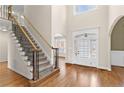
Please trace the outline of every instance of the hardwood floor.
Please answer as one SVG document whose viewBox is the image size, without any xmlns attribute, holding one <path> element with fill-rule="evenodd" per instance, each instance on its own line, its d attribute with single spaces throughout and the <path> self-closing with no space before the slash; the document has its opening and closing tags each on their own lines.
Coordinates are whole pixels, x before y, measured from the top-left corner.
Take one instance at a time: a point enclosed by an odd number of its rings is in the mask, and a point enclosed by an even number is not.
<svg viewBox="0 0 124 93">
<path fill-rule="evenodd" d="M 90 67 L 85 67 L 76 65 L 72 65 L 68 64 L 65 65 L 65 60 L 60 60 L 60 65 L 61 71 L 50 78 L 44 81 L 42 84 L 38 85 L 38 87 L 102 87 L 119 87 L 124 86 L 124 68 L 120 67 L 112 67 L 112 71 L 111 72 L 94 68 Z M 28 86 L 27 79 L 26 79 L 22 76 L 12 71 L 7 68 L 7 64 L 5 63 L 0 63 L 0 86 L 4 87 L 5 86 L 13 86 L 17 87 Z"/>
<path fill-rule="evenodd" d="M 0 62 L 0 87 L 16 87 L 16 86 L 20 87 L 27 86 L 28 85 L 27 80 L 28 79 L 26 79 L 22 76 L 12 71 L 7 68 L 7 63 L 6 62 L 2 62 L 1 64 Z"/>
</svg>

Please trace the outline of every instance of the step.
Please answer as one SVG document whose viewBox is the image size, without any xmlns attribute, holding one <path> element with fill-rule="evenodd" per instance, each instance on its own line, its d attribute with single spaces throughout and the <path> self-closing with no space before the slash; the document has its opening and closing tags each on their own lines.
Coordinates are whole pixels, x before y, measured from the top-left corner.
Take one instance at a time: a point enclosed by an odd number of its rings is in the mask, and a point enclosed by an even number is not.
<svg viewBox="0 0 124 93">
<path fill-rule="evenodd" d="M 23 51 L 20 52 L 21 56 L 25 56 L 25 52 Z"/>
<path fill-rule="evenodd" d="M 45 66 L 40 65 L 39 68 L 39 73 L 45 70 L 50 68 L 51 67 L 53 66 L 50 64 L 49 64 Z"/>
<path fill-rule="evenodd" d="M 43 56 L 39 56 L 39 61 L 46 61 L 47 59 L 47 57 L 45 56 L 41 57 Z M 28 56 L 28 60 L 32 60 L 32 56 L 30 56 L 26 55 Z"/>
<path fill-rule="evenodd" d="M 46 66 L 51 65 L 49 61 L 46 62 L 44 62 L 45 63 L 41 62 L 39 63 L 39 66 L 41 69 L 42 67 L 46 67 Z M 42 63 L 42 64 L 41 64 Z"/>
<path fill-rule="evenodd" d="M 16 45 L 20 43 L 19 42 L 15 37 L 11 39 L 15 40 L 14 41 L 14 42 Z"/>
<path fill-rule="evenodd" d="M 26 56 L 22 56 L 25 62 L 26 61 L 28 60 L 28 57 Z"/>
<path fill-rule="evenodd" d="M 47 57 L 45 56 L 39 56 L 39 60 L 42 61 L 47 60 Z"/>
<path fill-rule="evenodd" d="M 10 34 L 12 35 L 10 36 L 15 37 L 15 34 L 13 33 Z"/>
<path fill-rule="evenodd" d="M 43 61 L 39 61 L 39 65 L 43 65 L 49 63 L 49 61 L 47 60 Z"/>
<path fill-rule="evenodd" d="M 14 39 L 18 39 L 13 32 L 11 35 Z M 33 41 L 36 46 L 37 44 L 33 38 L 32 39 L 31 37 L 32 43 Z M 25 41 L 25 43 L 26 43 L 26 42 Z"/>
<path fill-rule="evenodd" d="M 41 53 L 40 51 L 39 56 L 44 56 L 45 55 L 42 51 Z"/>
<path fill-rule="evenodd" d="M 42 49 L 39 53 L 40 58 L 41 57 L 46 55 L 42 52 Z M 26 55 L 32 56 L 32 51 L 28 51 L 30 52 L 26 53 Z M 24 51 L 24 50 L 23 49 L 23 51 Z"/>
<path fill-rule="evenodd" d="M 30 61 L 26 61 L 27 65 L 27 66 L 31 66 L 31 62 Z"/>
<path fill-rule="evenodd" d="M 16 43 L 19 43 L 19 40 L 15 40 Z"/>
<path fill-rule="evenodd" d="M 45 66 L 39 65 L 39 73 L 45 70 L 50 68 L 51 67 L 53 66 L 50 64 L 49 64 Z M 30 71 L 33 72 L 33 66 L 29 66 Z"/>
<path fill-rule="evenodd" d="M 29 50 L 29 48 L 32 49 L 34 47 L 30 46 L 21 46 L 23 45 L 19 46 L 24 49 L 23 50 L 28 48 Z"/>
<path fill-rule="evenodd" d="M 33 46 L 29 43 L 26 42 L 28 41 L 22 42 L 23 45 L 25 45 L 25 47 L 31 47 Z M 35 44 L 36 47 L 39 48 L 41 48 L 39 46 Z"/>
<path fill-rule="evenodd" d="M 23 51 L 23 48 L 21 47 L 17 49 L 20 51 Z"/>
<path fill-rule="evenodd" d="M 42 65 L 46 65 L 50 64 L 49 61 L 45 60 L 47 61 L 43 61 L 41 62 L 40 60 L 39 65 L 39 66 Z M 28 66 L 32 66 L 31 62 L 29 60 L 28 62 L 27 60 Z"/>
<path fill-rule="evenodd" d="M 13 36 L 12 39 L 14 40 L 18 40 L 16 39 L 18 38 Z"/>
<path fill-rule="evenodd" d="M 12 36 L 14 40 L 18 40 L 17 44 L 18 42 L 19 44 L 19 41 L 17 37 L 16 37 L 14 33 L 12 33 L 11 36 Z M 31 37 L 33 43 L 34 41 L 34 45 L 35 44 L 37 48 L 40 48 L 33 38 Z M 26 46 L 29 47 L 27 46 L 32 47 L 31 45 L 26 42 L 28 41 L 26 41 L 22 43 L 26 45 L 24 46 Z"/>
<path fill-rule="evenodd" d="M 42 49 L 39 53 L 39 56 L 45 56 L 45 55 L 42 51 Z M 29 55 L 30 55 L 30 54 L 29 53 Z"/>
<path fill-rule="evenodd" d="M 16 47 L 21 48 L 20 46 L 22 45 L 18 43 L 16 43 Z"/>
<path fill-rule="evenodd" d="M 41 78 L 46 76 L 52 72 L 53 71 L 53 67 L 51 66 L 46 69 L 39 72 L 39 77 Z"/>
<path fill-rule="evenodd" d="M 53 69 L 51 73 L 49 74 L 47 74 L 43 76 L 39 77 L 39 79 L 35 81 L 33 80 L 29 80 L 29 86 L 32 87 L 38 86 L 38 85 L 42 83 L 46 80 L 50 78 L 52 78 L 50 77 L 60 72 L 60 69 Z"/>
</svg>

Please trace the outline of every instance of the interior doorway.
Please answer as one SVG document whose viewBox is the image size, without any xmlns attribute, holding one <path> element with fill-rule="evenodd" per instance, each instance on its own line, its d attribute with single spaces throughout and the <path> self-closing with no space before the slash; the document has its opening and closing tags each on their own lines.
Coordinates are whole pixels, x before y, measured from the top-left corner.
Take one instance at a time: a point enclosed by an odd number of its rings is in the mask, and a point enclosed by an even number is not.
<svg viewBox="0 0 124 93">
<path fill-rule="evenodd" d="M 94 28 L 96 29 L 92 28 L 94 29 L 85 29 L 74 32 L 73 33 L 73 52 L 74 60 L 74 64 L 77 64 L 87 66 L 97 67 L 98 61 L 98 29 Z"/>
<path fill-rule="evenodd" d="M 65 58 L 66 56 L 66 41 L 65 37 L 61 34 L 56 34 L 54 37 L 54 47 L 60 48 L 59 49 L 59 57 L 61 57 Z"/>
<path fill-rule="evenodd" d="M 113 28 L 111 34 L 111 65 L 117 66 L 121 66 L 124 67 L 124 17 L 121 17 L 116 23 Z"/>
</svg>

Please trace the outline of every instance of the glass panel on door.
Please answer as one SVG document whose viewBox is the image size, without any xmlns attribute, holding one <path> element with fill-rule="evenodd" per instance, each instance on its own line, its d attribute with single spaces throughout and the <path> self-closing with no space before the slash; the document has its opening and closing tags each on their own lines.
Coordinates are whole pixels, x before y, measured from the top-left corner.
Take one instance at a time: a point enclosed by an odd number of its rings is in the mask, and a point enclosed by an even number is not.
<svg viewBox="0 0 124 93">
<path fill-rule="evenodd" d="M 97 38 L 97 34 L 96 34 L 92 32 L 87 32 L 83 31 L 81 32 L 77 32 L 79 33 L 75 32 L 77 33 L 74 35 L 74 50 L 75 54 L 74 52 L 76 65 L 77 64 L 89 66 L 96 66 L 97 56 L 98 46 L 97 48 L 98 43 Z"/>
</svg>

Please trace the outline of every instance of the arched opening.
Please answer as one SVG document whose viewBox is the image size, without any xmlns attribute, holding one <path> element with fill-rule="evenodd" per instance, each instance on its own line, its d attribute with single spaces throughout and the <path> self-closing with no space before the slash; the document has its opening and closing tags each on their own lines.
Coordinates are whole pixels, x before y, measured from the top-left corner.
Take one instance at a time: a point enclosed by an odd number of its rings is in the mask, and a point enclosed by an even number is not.
<svg viewBox="0 0 124 93">
<path fill-rule="evenodd" d="M 124 67 L 122 66 L 124 66 L 124 16 L 122 17 L 121 17 L 117 20 L 116 21 L 116 22 L 113 26 L 112 30 L 111 31 L 111 38 L 110 43 L 111 41 L 111 48 L 110 46 L 111 50 L 110 48 L 111 52 L 111 65 L 120 66 Z"/>
<path fill-rule="evenodd" d="M 65 37 L 61 34 L 55 34 L 54 39 L 54 47 L 60 48 L 59 49 L 59 57 L 61 57 L 65 58 L 66 56 L 66 41 Z"/>
</svg>

